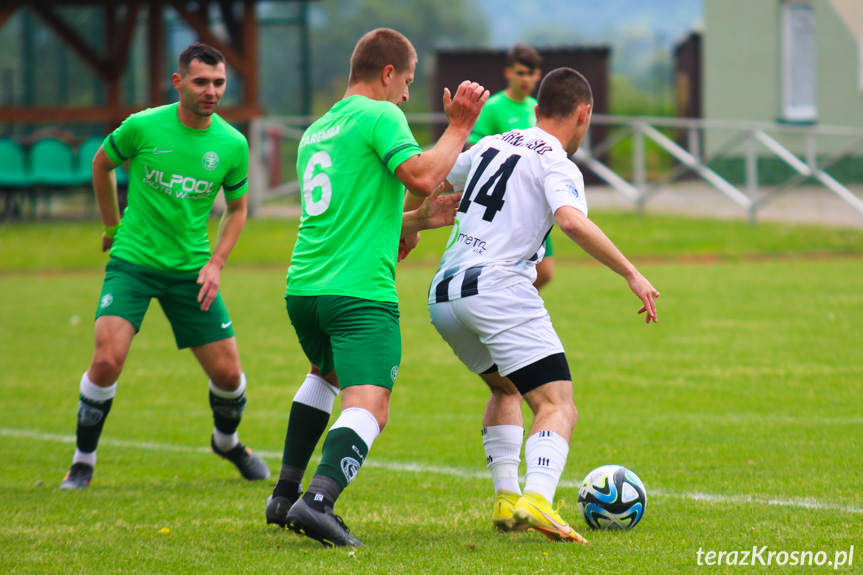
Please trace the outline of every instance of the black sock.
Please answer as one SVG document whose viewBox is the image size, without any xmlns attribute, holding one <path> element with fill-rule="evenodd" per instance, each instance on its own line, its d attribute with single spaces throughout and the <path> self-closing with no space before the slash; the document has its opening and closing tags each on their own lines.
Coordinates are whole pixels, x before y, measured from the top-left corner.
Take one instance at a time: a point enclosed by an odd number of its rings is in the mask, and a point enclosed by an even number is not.
<svg viewBox="0 0 863 575">
<path fill-rule="evenodd" d="M 86 397 L 81 393 L 77 415 L 77 447 L 81 452 L 90 453 L 95 452 L 103 429 L 104 424 L 112 406 L 113 398 L 103 401 L 99 401 Z"/>
<path fill-rule="evenodd" d="M 235 433 L 240 423 L 245 406 L 247 401 L 244 393 L 234 398 L 223 398 L 216 395 L 211 390 L 209 394 L 209 400 L 213 413 L 215 428 L 226 435 L 230 435 Z"/>
<path fill-rule="evenodd" d="M 301 484 L 297 482 L 279 479 L 273 491 L 273 497 L 285 497 L 294 502 L 299 499 L 301 492 Z"/>
<path fill-rule="evenodd" d="M 294 401 L 291 408 L 284 446 L 283 459 L 283 467 L 287 465 L 298 469 L 305 470 L 317 444 L 325 431 L 330 417 L 330 413 L 302 403 Z"/>
</svg>

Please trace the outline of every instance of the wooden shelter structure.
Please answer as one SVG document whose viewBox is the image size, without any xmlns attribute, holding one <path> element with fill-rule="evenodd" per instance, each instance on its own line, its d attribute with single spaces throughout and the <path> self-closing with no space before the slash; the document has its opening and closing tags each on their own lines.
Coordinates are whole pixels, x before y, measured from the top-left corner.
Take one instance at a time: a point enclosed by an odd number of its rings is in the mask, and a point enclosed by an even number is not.
<svg viewBox="0 0 863 575">
<path fill-rule="evenodd" d="M 506 49 L 456 48 L 445 48 L 437 51 L 435 71 L 432 84 L 431 100 L 435 112 L 443 112 L 441 96 L 444 86 L 454 92 L 461 81 L 467 77 L 485 86 L 493 94 L 508 87 L 503 72 L 507 64 Z M 537 51 L 542 58 L 542 69 L 543 73 L 559 67 L 571 67 L 581 72 L 591 85 L 594 101 L 593 114 L 608 114 L 609 108 L 611 48 L 607 46 L 573 46 L 569 47 L 538 47 Z M 608 132 L 605 126 L 593 125 L 590 130 L 590 141 L 601 142 L 606 138 Z M 590 184 L 601 183 L 591 171 L 585 171 L 585 181 Z M 437 138 L 443 133 L 446 124 L 435 126 Z"/>
<path fill-rule="evenodd" d="M 220 50 L 242 82 L 242 98 L 239 104 L 220 107 L 219 114 L 230 121 L 246 122 L 262 114 L 259 97 L 257 0 L 150 0 L 0 0 L 0 29 L 18 10 L 31 10 L 50 29 L 94 72 L 104 86 L 104 104 L 96 106 L 21 106 L 0 108 L 0 123 L 56 123 L 99 122 L 116 125 L 129 115 L 140 110 L 142 105 L 122 105 L 121 79 L 128 65 L 133 33 L 140 18 L 146 16 L 146 47 L 148 67 L 149 91 L 146 106 L 155 106 L 167 103 L 160 88 L 170 73 L 166 68 L 165 52 L 167 45 L 164 16 L 166 9 L 172 9 L 196 33 L 200 40 Z M 64 19 L 58 9 L 67 6 L 87 6 L 100 10 L 102 23 L 100 49 L 96 49 L 83 30 L 78 30 Z M 307 4 L 315 0 L 267 0 L 271 2 L 291 2 L 300 4 L 301 65 L 304 69 L 305 92 L 310 102 L 309 42 L 308 33 Z M 211 16 L 213 12 L 217 13 L 225 34 L 216 33 Z"/>
</svg>

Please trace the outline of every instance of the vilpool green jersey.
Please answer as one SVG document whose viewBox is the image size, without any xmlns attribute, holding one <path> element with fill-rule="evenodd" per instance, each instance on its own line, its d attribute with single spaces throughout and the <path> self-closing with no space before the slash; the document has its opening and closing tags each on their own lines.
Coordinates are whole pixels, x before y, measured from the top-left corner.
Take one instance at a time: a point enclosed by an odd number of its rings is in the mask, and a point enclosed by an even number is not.
<svg viewBox="0 0 863 575">
<path fill-rule="evenodd" d="M 395 271 L 403 207 L 404 187 L 394 174 L 400 163 L 422 152 L 411 132 L 403 112 L 394 104 L 355 95 L 340 101 L 305 131 L 298 150 L 297 170 L 302 189 L 302 213 L 299 232 L 288 271 L 286 293 L 299 296 L 340 295 L 379 301 L 396 302 Z"/>
<path fill-rule="evenodd" d="M 111 255 L 154 270 L 187 272 L 200 269 L 211 257 L 206 225 L 215 199 L 222 186 L 227 200 L 233 200 L 243 196 L 247 189 L 248 145 L 244 136 L 214 113 L 209 128 L 202 130 L 191 129 L 178 121 L 177 103 L 145 110 L 130 116 L 105 139 L 103 146 L 108 157 L 118 165 L 129 159 L 128 203 L 111 249 Z"/>
<path fill-rule="evenodd" d="M 536 118 L 535 109 L 538 102 L 534 97 L 527 97 L 522 103 L 510 99 L 503 90 L 491 96 L 484 106 L 468 139 L 469 144 L 474 144 L 485 136 L 503 133 L 513 129 L 524 129 L 532 127 L 536 124 Z"/>
</svg>

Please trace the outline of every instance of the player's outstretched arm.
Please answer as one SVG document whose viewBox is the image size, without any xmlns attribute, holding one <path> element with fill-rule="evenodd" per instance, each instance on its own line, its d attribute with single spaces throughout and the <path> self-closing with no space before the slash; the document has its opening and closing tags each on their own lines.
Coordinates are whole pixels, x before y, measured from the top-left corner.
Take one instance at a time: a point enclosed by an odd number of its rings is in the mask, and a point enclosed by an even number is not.
<svg viewBox="0 0 863 575">
<path fill-rule="evenodd" d="M 120 222 L 120 216 L 117 192 L 116 177 L 114 171 L 117 166 L 106 154 L 103 147 L 100 147 L 92 162 L 92 180 L 94 192 L 101 215 L 104 226 L 109 227 L 117 226 Z M 114 239 L 103 233 L 102 238 L 102 252 L 110 249 Z"/>
<path fill-rule="evenodd" d="M 458 88 L 454 98 L 448 88 L 444 89 L 443 101 L 444 109 L 449 121 L 449 125 L 444 133 L 432 149 L 410 158 L 399 165 L 395 172 L 396 176 L 412 193 L 427 196 L 431 195 L 439 184 L 446 178 L 460 153 L 481 110 L 489 95 L 489 91 L 475 82 L 465 81 Z"/>
<path fill-rule="evenodd" d="M 442 192 L 451 188 L 441 184 L 430 197 L 425 198 L 421 205 L 413 210 L 406 210 L 403 214 L 401 236 L 399 246 L 397 261 L 402 261 L 418 245 L 421 230 L 437 228 L 452 225 L 455 219 L 462 194 L 460 193 L 441 196 Z M 406 201 L 406 207 L 414 203 L 414 201 Z"/>
<path fill-rule="evenodd" d="M 414 235 L 423 229 L 433 229 L 453 224 L 462 194 L 460 193 L 455 194 L 441 195 L 445 188 L 444 184 L 440 184 L 431 196 L 427 197 L 417 209 L 403 212 L 401 238 Z"/>
<path fill-rule="evenodd" d="M 217 295 L 220 283 L 220 277 L 221 271 L 238 240 L 246 221 L 247 215 L 247 199 L 245 195 L 237 199 L 228 201 L 226 210 L 222 216 L 212 256 L 204 267 L 200 270 L 197 282 L 201 287 L 197 299 L 203 311 L 207 311 Z"/>
<path fill-rule="evenodd" d="M 397 262 L 403 261 L 418 244 L 420 240 L 420 233 L 417 232 L 413 234 L 403 235 L 400 237 L 399 246 L 397 257 Z M 425 200 L 425 197 L 416 195 L 406 190 L 403 208 L 403 228 L 404 226 L 404 212 L 410 212 L 419 208 Z"/>
<path fill-rule="evenodd" d="M 555 211 L 555 218 L 558 225 L 564 233 L 590 255 L 626 279 L 631 290 L 643 302 L 643 307 L 638 310 L 639 314 L 646 313 L 646 323 L 657 322 L 656 299 L 660 294 L 650 283 L 619 250 L 596 224 L 591 221 L 579 210 L 571 206 L 564 206 Z"/>
</svg>

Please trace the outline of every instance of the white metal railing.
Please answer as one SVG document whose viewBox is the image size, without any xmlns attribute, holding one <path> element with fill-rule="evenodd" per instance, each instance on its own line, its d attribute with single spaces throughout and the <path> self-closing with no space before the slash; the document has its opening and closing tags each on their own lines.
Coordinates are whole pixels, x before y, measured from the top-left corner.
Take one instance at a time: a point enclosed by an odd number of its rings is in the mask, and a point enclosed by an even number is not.
<svg viewBox="0 0 863 575">
<path fill-rule="evenodd" d="M 863 200 L 825 170 L 845 158 L 863 156 L 863 127 L 848 127 L 654 117 L 615 116 L 595 114 L 592 119 L 592 128 L 573 159 L 632 202 L 640 212 L 650 200 L 684 175 L 693 174 L 714 188 L 746 212 L 753 223 L 758 211 L 782 193 L 805 182 L 816 182 L 840 198 L 863 216 Z M 266 201 L 300 192 L 294 164 L 281 166 L 286 147 L 290 157 L 304 130 L 315 117 L 261 117 L 252 122 L 250 138 L 250 212 L 255 214 Z M 778 159 L 794 174 L 772 187 L 760 184 L 758 166 L 765 158 Z M 744 167 L 744 187 L 740 189 L 710 167 L 711 162 L 724 157 L 742 159 Z M 446 126 L 446 117 L 442 114 L 408 114 L 408 121 L 413 127 Z M 631 147 L 626 170 L 613 168 L 609 159 L 616 148 L 628 142 Z M 648 159 L 651 154 L 655 158 L 664 155 L 671 159 L 663 173 L 648 174 Z M 685 140 L 685 147 L 668 136 L 666 132 L 676 132 L 680 140 Z M 601 131 L 607 135 L 601 141 L 594 141 L 593 135 Z M 280 169 L 290 178 L 276 177 Z M 647 150 L 648 141 L 655 149 L 650 155 Z M 620 164 L 621 154 L 617 153 L 615 164 Z"/>
</svg>

